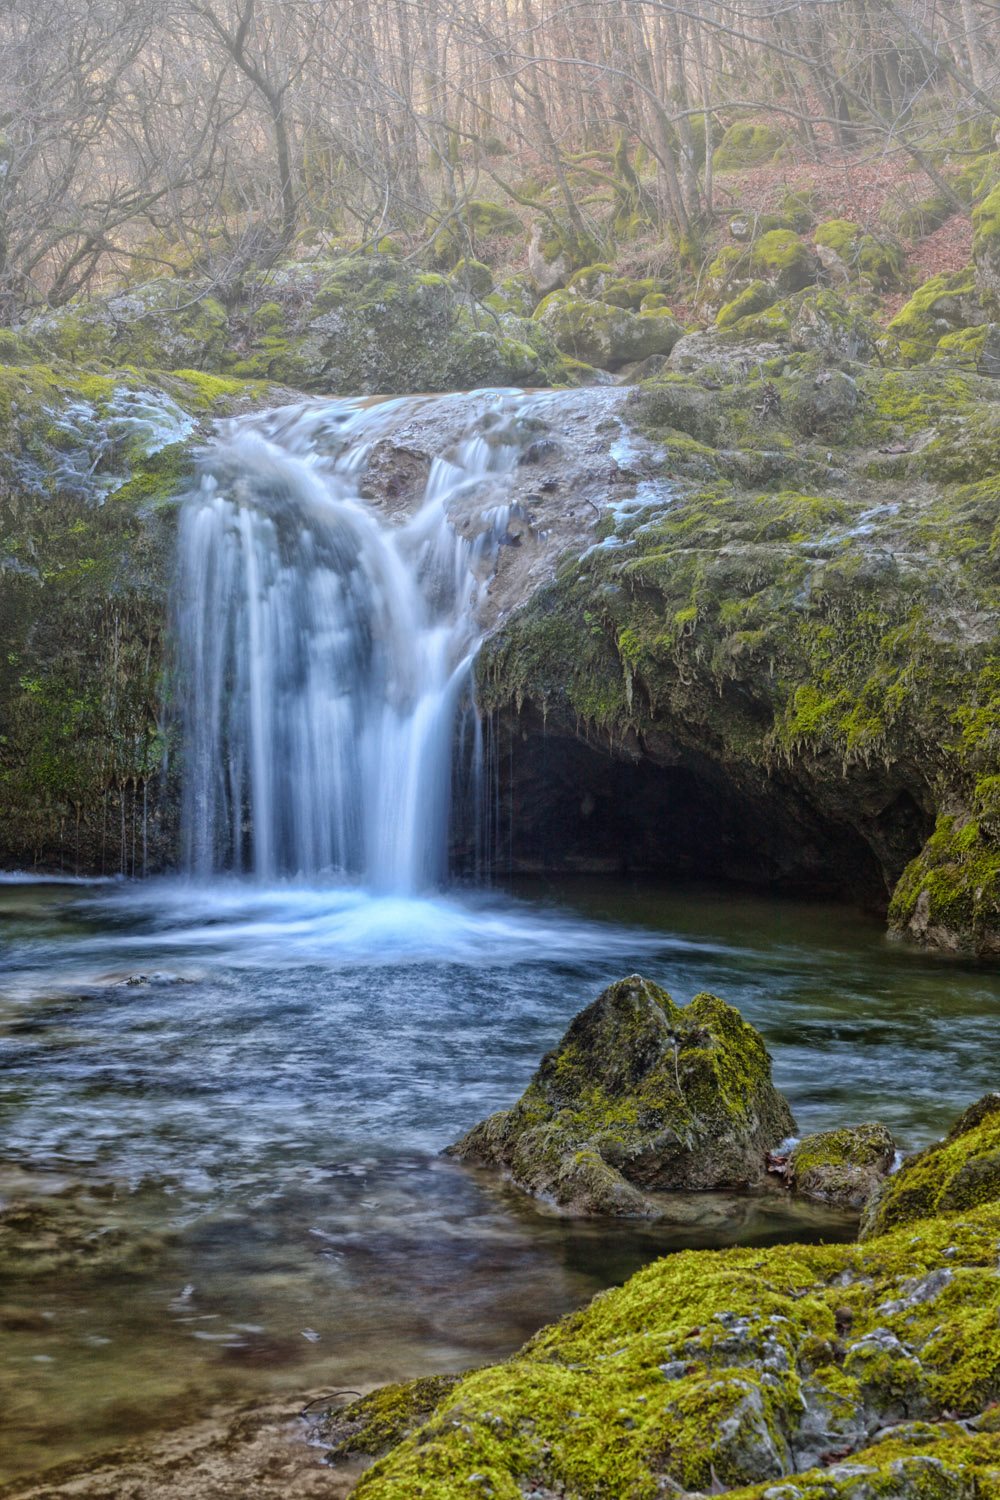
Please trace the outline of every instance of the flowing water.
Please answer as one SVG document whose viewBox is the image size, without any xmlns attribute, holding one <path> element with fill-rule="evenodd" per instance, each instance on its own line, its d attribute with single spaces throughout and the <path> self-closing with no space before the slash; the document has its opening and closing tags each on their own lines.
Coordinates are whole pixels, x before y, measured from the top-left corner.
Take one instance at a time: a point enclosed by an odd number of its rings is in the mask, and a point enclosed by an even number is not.
<svg viewBox="0 0 1000 1500">
<path fill-rule="evenodd" d="M 478 739 L 468 688 L 481 594 L 511 519 L 504 486 L 519 451 L 523 397 L 478 397 L 487 416 L 433 465 L 422 502 L 397 517 L 378 516 L 360 495 L 359 475 L 376 438 L 404 414 L 400 406 L 329 403 L 230 427 L 206 456 L 202 483 L 183 508 L 176 616 L 187 756 L 184 815 L 187 876 L 127 883 L 0 879 L 0 1277 L 1 1474 L 21 1472 L 203 1413 L 215 1401 L 366 1384 L 500 1358 L 532 1331 L 656 1254 L 680 1247 L 850 1233 L 843 1217 L 790 1204 L 780 1193 L 677 1195 L 659 1224 L 568 1222 L 439 1153 L 468 1125 L 514 1099 L 573 1014 L 613 978 L 640 969 L 684 1001 L 703 987 L 722 993 L 764 1032 L 802 1130 L 883 1117 L 908 1149 L 934 1136 L 968 1099 L 994 1085 L 998 987 L 990 970 L 939 961 L 887 944 L 877 923 L 831 908 L 619 882 L 524 885 L 505 893 L 443 887 L 449 808 L 476 779 Z M 472 496 L 472 521 L 453 531 L 448 516 Z"/>
</svg>

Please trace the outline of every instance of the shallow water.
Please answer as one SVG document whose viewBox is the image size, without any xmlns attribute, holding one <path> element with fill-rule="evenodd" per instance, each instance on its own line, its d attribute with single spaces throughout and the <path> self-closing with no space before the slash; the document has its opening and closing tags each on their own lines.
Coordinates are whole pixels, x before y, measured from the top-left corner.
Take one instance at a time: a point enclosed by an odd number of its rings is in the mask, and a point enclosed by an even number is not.
<svg viewBox="0 0 1000 1500">
<path fill-rule="evenodd" d="M 520 886 L 516 896 L 369 897 L 361 889 L 215 883 L 63 884 L 8 880 L 0 885 L 0 1195 L 34 1207 L 0 1229 L 0 1400 L 5 1408 L 2 1473 L 39 1466 L 205 1410 L 213 1401 L 289 1389 L 337 1388 L 472 1364 L 507 1353 L 532 1331 L 656 1254 L 682 1246 L 843 1235 L 844 1221 L 820 1210 L 795 1210 L 779 1195 L 677 1197 L 671 1222 L 655 1225 L 571 1223 L 535 1210 L 491 1178 L 441 1159 L 439 1150 L 479 1117 L 513 1100 L 569 1018 L 612 978 L 640 969 L 684 1001 L 703 987 L 719 991 L 764 1032 L 802 1130 L 882 1117 L 908 1149 L 936 1135 L 963 1104 L 997 1082 L 995 1039 L 1000 997 L 995 971 L 932 959 L 887 943 L 878 924 L 837 908 L 594 881 Z"/>
</svg>

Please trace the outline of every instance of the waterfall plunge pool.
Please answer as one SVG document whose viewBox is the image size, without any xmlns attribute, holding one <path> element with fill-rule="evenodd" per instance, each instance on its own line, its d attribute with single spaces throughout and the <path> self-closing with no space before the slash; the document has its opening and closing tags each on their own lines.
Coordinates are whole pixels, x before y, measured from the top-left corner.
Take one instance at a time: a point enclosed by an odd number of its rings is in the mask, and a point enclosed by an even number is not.
<svg viewBox="0 0 1000 1500">
<path fill-rule="evenodd" d="M 881 1117 L 909 1149 L 938 1134 L 964 1104 L 995 1083 L 995 1037 L 1000 1005 L 995 973 L 906 951 L 885 941 L 878 924 L 839 908 L 607 881 L 520 885 L 514 895 L 371 896 L 358 886 L 169 881 L 56 884 L 11 878 L 0 883 L 2 1118 L 0 1165 L 0 1388 L 5 1412 L 2 1474 L 15 1474 L 201 1416 L 216 1402 L 374 1383 L 501 1358 L 532 1332 L 656 1255 L 681 1247 L 844 1235 L 852 1226 L 820 1209 L 795 1209 L 778 1194 L 678 1196 L 669 1223 L 577 1223 L 546 1214 L 497 1181 L 441 1158 L 441 1149 L 478 1118 L 513 1101 L 570 1018 L 611 979 L 639 969 L 685 1001 L 703 987 L 719 992 L 764 1032 L 802 1131 Z"/>
</svg>

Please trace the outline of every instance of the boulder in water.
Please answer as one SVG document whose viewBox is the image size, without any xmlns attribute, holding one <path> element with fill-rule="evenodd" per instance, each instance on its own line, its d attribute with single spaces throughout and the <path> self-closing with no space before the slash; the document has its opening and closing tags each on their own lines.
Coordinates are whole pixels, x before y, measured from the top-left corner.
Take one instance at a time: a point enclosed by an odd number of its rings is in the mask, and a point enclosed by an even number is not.
<svg viewBox="0 0 1000 1500">
<path fill-rule="evenodd" d="M 861 1239 L 870 1238 L 934 1216 L 958 1212 L 976 1213 L 988 1204 L 1000 1203 L 1000 1092 L 992 1091 L 982 1096 L 959 1117 L 943 1141 L 934 1144 L 905 1161 L 898 1173 L 886 1180 L 868 1203 L 862 1222 Z"/>
<path fill-rule="evenodd" d="M 896 1149 L 893 1137 L 885 1126 L 879 1123 L 866 1123 L 855 1127 L 825 1131 L 803 1138 L 790 1154 L 787 1169 L 787 1180 L 793 1191 L 809 1198 L 849 1208 L 861 1209 L 892 1168 Z"/>
<path fill-rule="evenodd" d="M 502 1168 L 518 1186 L 568 1212 L 656 1217 L 659 1210 L 650 1192 L 744 1187 L 762 1178 L 766 1153 L 795 1128 L 789 1106 L 772 1085 L 770 1059 L 760 1035 L 732 1007 L 711 994 L 700 994 L 686 1007 L 677 1007 L 667 993 L 639 975 L 615 983 L 574 1019 L 559 1045 L 546 1056 L 518 1104 L 481 1122 L 449 1150 L 452 1156 Z"/>
</svg>

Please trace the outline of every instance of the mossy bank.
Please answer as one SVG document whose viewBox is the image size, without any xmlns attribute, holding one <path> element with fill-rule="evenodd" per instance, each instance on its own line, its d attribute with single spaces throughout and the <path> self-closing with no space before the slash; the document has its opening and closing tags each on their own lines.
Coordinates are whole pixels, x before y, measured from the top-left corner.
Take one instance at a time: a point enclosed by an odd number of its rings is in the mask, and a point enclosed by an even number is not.
<svg viewBox="0 0 1000 1500">
<path fill-rule="evenodd" d="M 987 1500 L 1000 1494 L 1000 1435 L 996 1415 L 1000 1391 L 1000 1284 L 996 1272 L 1000 1214 L 995 1173 L 959 1209 L 911 1199 L 893 1211 L 891 1230 L 854 1245 L 687 1252 L 656 1262 L 561 1323 L 543 1330 L 507 1363 L 473 1372 L 443 1391 L 429 1415 L 419 1389 L 412 1404 L 391 1387 L 384 1421 L 375 1396 L 336 1421 L 352 1431 L 352 1448 L 377 1453 L 391 1447 L 356 1485 L 358 1500 L 462 1500 L 474 1494 L 510 1500 L 533 1494 L 591 1500 L 650 1500 L 665 1495 L 731 1494 L 735 1500 L 955 1500 Z M 979 1161 L 996 1148 L 983 1138 L 997 1119 L 987 1101 L 940 1150 Z"/>
<path fill-rule="evenodd" d="M 660 447 L 658 460 L 633 467 L 627 489 L 594 524 L 593 540 L 488 641 L 478 664 L 482 702 L 510 732 L 510 774 L 506 786 L 514 862 L 524 868 L 561 859 L 564 867 L 648 869 L 851 897 L 890 915 L 894 928 L 942 947 L 1000 952 L 998 773 L 1000 594 L 996 565 L 1000 454 L 995 382 L 954 359 L 890 369 L 858 360 L 879 338 L 857 306 L 828 292 L 805 292 L 725 328 L 686 336 L 633 397 L 631 420 Z M 574 767 L 575 784 L 556 774 L 556 740 Z"/>
</svg>

